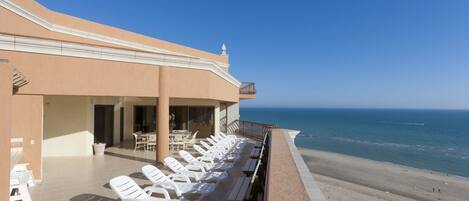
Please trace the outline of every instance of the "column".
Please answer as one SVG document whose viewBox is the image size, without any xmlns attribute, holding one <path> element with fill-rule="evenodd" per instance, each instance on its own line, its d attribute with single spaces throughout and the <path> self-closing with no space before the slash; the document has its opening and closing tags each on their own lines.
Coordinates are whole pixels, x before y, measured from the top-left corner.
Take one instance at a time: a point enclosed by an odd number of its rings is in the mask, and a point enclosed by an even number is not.
<svg viewBox="0 0 469 201">
<path fill-rule="evenodd" d="M 10 173 L 10 153 L 11 119 L 12 97 L 12 71 L 11 67 L 6 64 L 6 62 L 0 60 L 0 158 L 3 162 L 0 162 L 0 200 L 9 200 L 9 187 Z"/>
<path fill-rule="evenodd" d="M 159 74 L 159 96 L 157 104 L 157 126 L 158 130 L 157 141 L 157 161 L 162 162 L 165 157 L 169 156 L 169 97 L 168 80 L 169 82 L 168 75 L 168 67 L 160 67 Z"/>
<path fill-rule="evenodd" d="M 214 123 L 214 130 L 215 134 L 221 133 L 220 132 L 221 126 L 220 115 L 221 117 L 220 112 L 221 114 L 220 110 L 221 106 L 220 107 L 220 102 L 218 102 L 215 104 L 214 111 L 214 118 L 215 116 Z"/>
<path fill-rule="evenodd" d="M 230 122 L 229 121 L 228 110 L 229 104 L 227 103 L 225 103 L 225 114 L 226 118 L 225 129 L 226 134 L 230 134 L 229 130 L 229 126 Z"/>
</svg>

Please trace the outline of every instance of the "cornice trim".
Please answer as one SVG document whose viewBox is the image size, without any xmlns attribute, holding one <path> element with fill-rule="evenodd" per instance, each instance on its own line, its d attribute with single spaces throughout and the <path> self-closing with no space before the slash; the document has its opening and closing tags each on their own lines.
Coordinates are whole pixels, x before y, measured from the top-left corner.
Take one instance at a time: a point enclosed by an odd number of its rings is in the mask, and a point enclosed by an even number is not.
<svg viewBox="0 0 469 201">
<path fill-rule="evenodd" d="M 197 69 L 210 71 L 221 77 L 237 87 L 240 87 L 241 83 L 228 73 L 222 69 L 215 66 L 215 63 L 197 58 L 191 57 L 186 57 L 174 55 L 149 53 L 136 51 L 124 50 L 120 49 L 74 43 L 52 40 L 41 39 L 28 37 L 0 34 L 0 50 L 24 52 L 74 57 L 96 59 L 114 61 L 145 64 L 183 68 Z"/>
<path fill-rule="evenodd" d="M 212 63 L 213 71 L 218 71 L 220 70 L 226 72 L 222 74 L 229 74 L 225 77 L 233 77 L 223 69 L 228 69 L 229 64 L 225 64 L 220 62 L 214 61 L 207 59 L 194 57 L 192 56 L 179 53 L 139 43 L 129 41 L 107 36 L 89 32 L 76 29 L 52 23 L 30 12 L 18 5 L 8 0 L 0 0 L 0 6 L 1 6 L 15 13 L 20 16 L 25 18 L 32 22 L 41 26 L 51 31 L 66 34 L 108 43 L 118 45 L 143 51 L 150 52 L 158 54 L 167 54 L 201 60 L 206 63 Z M 235 79 L 235 84 L 240 82 Z"/>
</svg>

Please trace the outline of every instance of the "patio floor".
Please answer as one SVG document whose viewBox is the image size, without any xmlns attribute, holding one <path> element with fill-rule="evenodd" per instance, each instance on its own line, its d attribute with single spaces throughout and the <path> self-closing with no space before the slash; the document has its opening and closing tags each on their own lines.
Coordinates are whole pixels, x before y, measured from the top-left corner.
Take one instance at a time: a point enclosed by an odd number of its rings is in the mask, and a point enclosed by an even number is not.
<svg viewBox="0 0 469 201">
<path fill-rule="evenodd" d="M 134 152 L 131 145 L 128 141 L 123 146 L 119 146 L 107 148 L 104 156 L 82 157 L 65 157 L 43 158 L 43 181 L 35 186 L 29 188 L 33 201 L 62 201 L 66 200 L 75 201 L 111 201 L 118 200 L 116 195 L 109 186 L 109 180 L 116 176 L 127 175 L 136 181 L 142 188 L 152 184 L 144 176 L 141 172 L 141 167 L 148 164 L 153 164 L 167 174 L 169 170 L 161 164 L 155 162 L 156 155 L 154 151 L 152 152 L 138 151 Z M 241 170 L 245 162 L 249 157 L 249 153 L 253 146 L 253 142 L 246 146 L 241 154 L 241 159 L 235 163 L 235 167 L 229 170 L 229 177 L 218 184 L 216 190 L 203 199 L 208 201 L 225 200 L 238 177 L 244 175 Z M 196 200 L 200 196 L 196 194 L 185 195 L 185 199 Z M 183 162 L 176 154 L 172 154 L 180 161 Z M 171 198 L 176 199 L 175 194 Z"/>
</svg>

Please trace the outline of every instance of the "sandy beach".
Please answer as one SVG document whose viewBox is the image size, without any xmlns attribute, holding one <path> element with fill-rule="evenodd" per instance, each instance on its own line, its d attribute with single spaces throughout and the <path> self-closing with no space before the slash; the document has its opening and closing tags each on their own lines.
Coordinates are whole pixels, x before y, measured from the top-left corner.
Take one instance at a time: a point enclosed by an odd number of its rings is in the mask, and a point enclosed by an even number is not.
<svg viewBox="0 0 469 201">
<path fill-rule="evenodd" d="M 300 149 L 301 154 L 328 201 L 409 201 L 413 200 L 426 201 L 469 201 L 469 179 L 445 174 L 398 165 L 339 154 L 321 151 L 305 149 Z"/>
</svg>

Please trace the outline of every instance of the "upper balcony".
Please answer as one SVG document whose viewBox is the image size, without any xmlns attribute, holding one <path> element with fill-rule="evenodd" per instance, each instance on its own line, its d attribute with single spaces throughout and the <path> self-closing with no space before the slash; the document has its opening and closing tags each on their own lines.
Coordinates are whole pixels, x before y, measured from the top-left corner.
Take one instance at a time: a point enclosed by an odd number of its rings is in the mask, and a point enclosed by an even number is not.
<svg viewBox="0 0 469 201">
<path fill-rule="evenodd" d="M 256 92 L 255 83 L 251 82 L 243 82 L 240 87 L 239 94 L 240 92 L 240 100 L 256 99 Z"/>
</svg>

